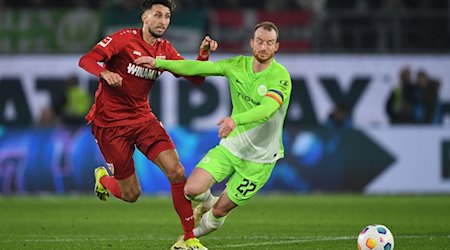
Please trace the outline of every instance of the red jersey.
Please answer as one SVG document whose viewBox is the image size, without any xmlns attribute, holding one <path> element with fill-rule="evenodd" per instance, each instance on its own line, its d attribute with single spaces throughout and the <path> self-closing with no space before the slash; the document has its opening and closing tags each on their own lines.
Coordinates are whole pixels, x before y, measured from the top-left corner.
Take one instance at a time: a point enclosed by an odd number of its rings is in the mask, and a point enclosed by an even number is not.
<svg viewBox="0 0 450 250">
<path fill-rule="evenodd" d="M 159 37 L 153 45 L 146 43 L 143 39 L 142 29 L 123 29 L 105 38 L 101 41 L 89 52 L 80 59 L 80 66 L 89 72 L 99 76 L 100 72 L 107 70 L 117 73 L 123 78 L 121 87 L 111 87 L 104 79 L 100 78 L 98 88 L 95 95 L 95 101 L 91 109 L 86 117 L 88 123 L 94 122 L 97 126 L 104 127 L 111 127 L 135 124 L 147 121 L 156 118 L 152 112 L 149 104 L 148 97 L 152 87 L 156 79 L 163 71 L 151 69 L 136 65 L 132 62 L 137 58 L 141 56 L 149 56 L 157 58 L 176 60 L 180 60 L 184 59 L 168 41 Z M 189 78 L 190 79 L 200 83 L 204 78 L 199 77 Z M 104 62 L 104 67 L 100 67 L 96 62 Z"/>
</svg>

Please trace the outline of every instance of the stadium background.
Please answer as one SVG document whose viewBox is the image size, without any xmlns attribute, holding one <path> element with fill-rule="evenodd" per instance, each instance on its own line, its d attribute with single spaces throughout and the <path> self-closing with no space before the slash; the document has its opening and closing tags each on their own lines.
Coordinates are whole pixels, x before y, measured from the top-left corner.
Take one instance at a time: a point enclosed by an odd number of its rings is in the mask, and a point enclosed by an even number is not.
<svg viewBox="0 0 450 250">
<path fill-rule="evenodd" d="M 211 56 L 212 61 L 240 53 L 249 53 L 248 44 L 254 25 L 261 20 L 273 20 L 280 29 L 280 51 L 275 58 L 292 73 L 293 85 L 292 99 L 285 129 L 286 158 L 280 161 L 264 191 L 307 193 L 318 191 L 395 194 L 404 193 L 450 193 L 450 36 L 450 5 L 448 0 L 422 1 L 376 0 L 322 0 L 210 1 L 179 1 L 166 36 L 187 59 L 194 59 L 200 42 L 206 33 L 219 42 L 219 50 Z M 140 27 L 139 1 L 52 1 L 48 0 L 10 1 L 2 0 L 0 4 L 0 189 L 1 195 L 89 193 L 93 187 L 92 168 L 104 163 L 88 127 L 77 120 L 65 119 L 60 97 L 64 96 L 69 80 L 92 96 L 98 83 L 95 78 L 77 67 L 78 59 L 105 35 L 124 27 Z M 177 145 L 181 160 L 189 173 L 205 152 L 218 142 L 216 121 L 230 112 L 228 88 L 223 78 L 208 78 L 204 85 L 196 86 L 166 73 L 158 81 L 151 95 L 151 105 L 162 120 Z M 425 121 L 414 121 L 392 124 L 385 108 L 392 90 L 399 85 L 399 74 L 406 65 L 410 67 L 415 82 L 417 72 L 424 71 L 438 88 L 431 118 Z M 137 152 L 134 157 L 144 194 L 168 193 L 170 188 L 163 174 Z M 343 120 L 334 121 L 337 113 L 344 114 Z"/>
</svg>

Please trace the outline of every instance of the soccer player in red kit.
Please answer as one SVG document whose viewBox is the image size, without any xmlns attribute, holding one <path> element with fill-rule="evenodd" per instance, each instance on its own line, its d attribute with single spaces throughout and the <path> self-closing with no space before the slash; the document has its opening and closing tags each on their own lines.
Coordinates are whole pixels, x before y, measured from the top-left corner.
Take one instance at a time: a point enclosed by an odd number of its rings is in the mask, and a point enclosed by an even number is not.
<svg viewBox="0 0 450 250">
<path fill-rule="evenodd" d="M 152 113 L 148 100 L 148 95 L 156 79 L 162 72 L 133 64 L 134 59 L 144 56 L 176 60 L 184 59 L 169 42 L 161 37 L 170 23 L 171 14 L 175 7 L 173 0 L 145 0 L 142 4 L 142 29 L 123 29 L 106 37 L 79 60 L 80 67 L 100 78 L 98 88 L 95 94 L 95 102 L 86 117 L 87 121 L 92 124 L 92 132 L 107 163 L 109 169 L 113 176 L 109 175 L 106 167 L 97 167 L 94 172 L 96 182 L 94 190 L 100 200 L 107 200 L 110 192 L 116 197 L 128 202 L 135 202 L 142 191 L 135 172 L 133 154 L 136 147 L 162 170 L 166 175 L 171 185 L 172 197 L 175 209 L 180 219 L 184 233 L 184 246 L 173 246 L 172 249 L 206 249 L 193 234 L 194 221 L 191 203 L 184 196 L 183 189 L 186 182 L 185 171 L 179 160 L 174 144 L 156 116 Z M 208 60 L 209 53 L 217 48 L 217 42 L 206 36 L 200 46 L 199 60 Z M 203 83 L 204 77 L 185 77 L 196 83 Z M 103 66 L 99 66 L 98 62 L 103 62 Z"/>
</svg>

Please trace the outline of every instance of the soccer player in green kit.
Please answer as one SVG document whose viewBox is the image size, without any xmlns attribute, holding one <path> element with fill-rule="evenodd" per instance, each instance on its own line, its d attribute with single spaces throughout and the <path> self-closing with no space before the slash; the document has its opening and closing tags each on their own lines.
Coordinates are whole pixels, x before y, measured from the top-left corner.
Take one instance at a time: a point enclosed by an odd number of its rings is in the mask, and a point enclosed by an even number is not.
<svg viewBox="0 0 450 250">
<path fill-rule="evenodd" d="M 256 25 L 254 31 L 254 37 L 249 41 L 254 56 L 238 56 L 214 62 L 184 60 L 180 61 L 156 59 L 149 57 L 136 58 L 135 63 L 146 67 L 164 69 L 180 75 L 225 76 L 229 81 L 233 109 L 230 117 L 223 118 L 219 123 L 219 135 L 221 139 L 219 145 L 210 150 L 198 164 L 189 177 L 184 189 L 185 196 L 191 200 L 201 202 L 194 212 L 198 225 L 194 230 L 195 237 L 200 237 L 208 234 L 222 226 L 228 213 L 237 206 L 243 205 L 263 187 L 269 178 L 277 160 L 284 157 L 284 149 L 282 141 L 282 130 L 289 103 L 291 91 L 291 79 L 287 70 L 272 57 L 279 48 L 278 37 L 278 30 L 275 24 L 268 22 L 263 22 Z M 210 187 L 223 179 L 230 177 L 224 190 L 218 199 L 211 194 Z"/>
</svg>

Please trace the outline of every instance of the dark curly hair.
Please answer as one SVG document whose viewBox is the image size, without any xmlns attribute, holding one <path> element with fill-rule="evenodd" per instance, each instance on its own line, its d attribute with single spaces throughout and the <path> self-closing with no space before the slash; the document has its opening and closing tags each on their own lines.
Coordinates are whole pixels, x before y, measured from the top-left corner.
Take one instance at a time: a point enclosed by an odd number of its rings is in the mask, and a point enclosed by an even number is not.
<svg viewBox="0 0 450 250">
<path fill-rule="evenodd" d="M 175 10 L 176 6 L 175 2 L 172 0 L 144 0 L 142 3 L 142 12 L 143 14 L 146 10 L 151 9 L 154 4 L 160 4 L 165 6 L 169 8 L 172 13 Z"/>
</svg>

